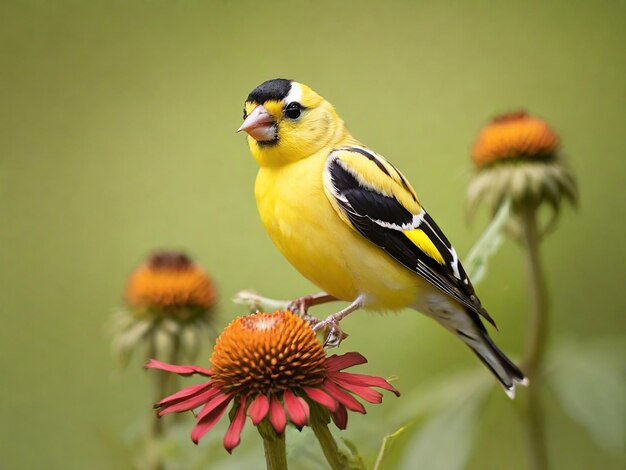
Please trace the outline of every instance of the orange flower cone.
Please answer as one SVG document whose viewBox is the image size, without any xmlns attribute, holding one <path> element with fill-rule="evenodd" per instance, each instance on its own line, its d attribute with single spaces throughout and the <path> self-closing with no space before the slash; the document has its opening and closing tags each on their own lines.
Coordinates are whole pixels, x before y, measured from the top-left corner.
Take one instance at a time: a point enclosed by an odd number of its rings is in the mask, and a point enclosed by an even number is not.
<svg viewBox="0 0 626 470">
<path fill-rule="evenodd" d="M 216 302 L 216 293 L 211 279 L 200 267 L 196 265 L 183 253 L 162 251 L 152 254 L 146 262 L 132 273 L 129 279 L 126 292 L 126 302 L 132 307 L 159 310 L 163 313 L 169 312 L 175 314 L 177 309 L 210 309 Z"/>
<path fill-rule="evenodd" d="M 555 158 L 559 144 L 559 139 L 555 132 L 549 127 L 547 123 L 537 118 L 529 116 L 526 111 L 518 111 L 496 117 L 480 131 L 472 150 L 472 159 L 476 166 L 480 167 L 504 160 L 525 159 L 549 160 Z"/>
</svg>

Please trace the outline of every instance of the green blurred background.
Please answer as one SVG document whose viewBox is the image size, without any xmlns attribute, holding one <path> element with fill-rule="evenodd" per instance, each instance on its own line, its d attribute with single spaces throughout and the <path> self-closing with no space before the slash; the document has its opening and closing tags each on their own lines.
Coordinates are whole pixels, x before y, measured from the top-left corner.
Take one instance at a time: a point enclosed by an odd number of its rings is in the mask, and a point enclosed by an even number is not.
<svg viewBox="0 0 626 470">
<path fill-rule="evenodd" d="M 467 253 L 485 225 L 482 219 L 469 226 L 462 207 L 470 172 L 469 149 L 478 130 L 492 114 L 523 108 L 548 120 L 559 134 L 579 178 L 582 202 L 579 211 L 565 210 L 559 228 L 543 245 L 552 308 L 551 335 L 581 341 L 606 337 L 619 341 L 626 322 L 624 199 L 626 96 L 626 2 L 603 2 L 337 2 L 325 1 L 2 1 L 0 7 L 0 306 L 4 323 L 0 338 L 0 452 L 3 468 L 96 469 L 128 467 L 126 452 L 115 437 L 146 417 L 152 397 L 138 359 L 121 375 L 114 370 L 107 327 L 112 312 L 121 305 L 126 276 L 154 248 L 183 248 L 214 275 L 221 293 L 219 328 L 244 310 L 228 301 L 237 290 L 251 287 L 271 297 L 289 298 L 315 291 L 280 255 L 265 234 L 257 215 L 252 191 L 256 168 L 242 137 L 234 132 L 240 123 L 243 101 L 251 89 L 268 78 L 287 77 L 309 84 L 334 104 L 354 134 L 402 168 L 461 254 Z M 451 371 L 478 368 L 475 357 L 429 320 L 411 312 L 377 317 L 361 311 L 343 324 L 351 336 L 341 349 L 362 351 L 371 362 L 363 371 L 400 377 L 396 384 L 407 395 L 429 378 Z M 523 268 L 518 248 L 508 241 L 494 259 L 478 293 L 500 326 L 496 341 L 514 356 L 522 352 L 527 304 Z M 479 421 L 480 433 L 468 468 L 526 468 L 523 435 L 504 394 L 494 394 Z M 620 468 L 624 461 L 593 444 L 586 430 L 559 410 L 555 396 L 547 392 L 549 453 L 557 468 Z M 352 416 L 348 433 L 367 429 L 366 453 L 391 429 L 384 417 L 401 412 L 406 403 L 387 395 L 384 405 L 370 408 L 367 416 Z M 243 438 L 261 448 L 254 431 Z"/>
</svg>

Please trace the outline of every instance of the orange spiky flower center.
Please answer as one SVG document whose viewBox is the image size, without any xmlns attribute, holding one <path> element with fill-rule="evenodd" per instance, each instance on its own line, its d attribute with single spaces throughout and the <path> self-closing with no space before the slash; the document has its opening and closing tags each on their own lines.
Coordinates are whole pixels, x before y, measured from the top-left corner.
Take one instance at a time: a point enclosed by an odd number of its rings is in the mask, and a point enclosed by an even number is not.
<svg viewBox="0 0 626 470">
<path fill-rule="evenodd" d="M 204 271 L 190 260 L 186 255 L 176 252 L 159 252 L 152 255 L 145 264 L 141 266 L 133 272 L 129 279 L 126 292 L 126 302 L 132 306 L 155 307 L 164 309 L 186 307 L 197 307 L 206 309 L 214 305 L 216 300 L 216 295 L 212 281 Z"/>
<path fill-rule="evenodd" d="M 325 351 L 308 323 L 298 316 L 288 311 L 279 311 L 272 313 L 260 313 L 238 318 L 229 324 L 217 340 L 210 362 L 212 366 L 213 380 L 220 384 L 220 388 L 226 392 L 249 394 L 259 393 L 268 394 L 284 390 L 317 385 L 324 380 L 327 371 Z"/>
<path fill-rule="evenodd" d="M 550 128 L 546 122 L 531 116 L 526 111 L 519 111 L 505 114 L 496 117 L 480 131 L 472 150 L 472 159 L 478 167 L 505 160 L 529 158 L 538 160 L 554 158 L 559 146 L 559 139 L 555 132 Z"/>
</svg>

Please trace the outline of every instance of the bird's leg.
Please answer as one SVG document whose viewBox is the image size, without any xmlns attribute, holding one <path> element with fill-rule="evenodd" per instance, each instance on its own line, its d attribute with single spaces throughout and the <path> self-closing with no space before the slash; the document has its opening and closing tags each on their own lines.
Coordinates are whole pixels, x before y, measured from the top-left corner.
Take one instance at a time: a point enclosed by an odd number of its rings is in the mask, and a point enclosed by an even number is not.
<svg viewBox="0 0 626 470">
<path fill-rule="evenodd" d="M 310 307 L 338 300 L 335 297 L 324 292 L 322 292 L 317 294 L 305 296 L 293 300 L 287 305 L 287 309 L 294 313 L 304 317 L 306 317 Z"/>
<path fill-rule="evenodd" d="M 317 294 L 300 297 L 290 302 L 287 307 L 288 310 L 300 316 L 312 326 L 320 322 L 316 317 L 308 314 L 308 309 L 313 306 L 339 300 L 334 297 L 324 292 L 322 292 Z"/>
<path fill-rule="evenodd" d="M 336 313 L 329 316 L 324 320 L 317 323 L 313 326 L 314 331 L 319 331 L 323 329 L 329 329 L 323 346 L 327 348 L 337 347 L 347 335 L 343 332 L 339 326 L 339 322 L 351 313 L 359 309 L 363 304 L 363 298 L 359 295 L 350 305 Z"/>
</svg>

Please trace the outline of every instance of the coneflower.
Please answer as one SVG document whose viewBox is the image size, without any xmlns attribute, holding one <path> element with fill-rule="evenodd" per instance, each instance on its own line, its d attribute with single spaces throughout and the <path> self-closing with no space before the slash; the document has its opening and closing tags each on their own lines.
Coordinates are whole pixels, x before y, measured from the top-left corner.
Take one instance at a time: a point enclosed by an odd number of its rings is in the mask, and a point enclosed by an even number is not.
<svg viewBox="0 0 626 470">
<path fill-rule="evenodd" d="M 217 423 L 232 403 L 231 421 L 224 438 L 224 446 L 229 453 L 238 445 L 247 415 L 263 437 L 268 459 L 273 459 L 272 468 L 281 468 L 284 457 L 284 431 L 288 421 L 299 429 L 310 424 L 322 444 L 325 455 L 330 459 L 336 457 L 323 440 L 329 436 L 326 424 L 332 419 L 338 428 L 346 429 L 349 411 L 365 413 L 365 408 L 353 395 L 372 403 L 382 403 L 382 394 L 371 387 L 378 387 L 400 395 L 387 381 L 380 377 L 344 372 L 347 368 L 368 362 L 363 356 L 355 352 L 327 357 L 323 347 L 307 321 L 288 311 L 279 311 L 272 313 L 259 313 L 236 318 L 225 329 L 216 341 L 208 369 L 195 366 L 172 365 L 152 360 L 145 367 L 184 375 L 199 374 L 210 378 L 207 382 L 190 386 L 161 400 L 155 405 L 159 416 L 169 413 L 187 411 L 202 407 L 196 415 L 197 422 L 190 436 L 195 443 Z"/>
</svg>

